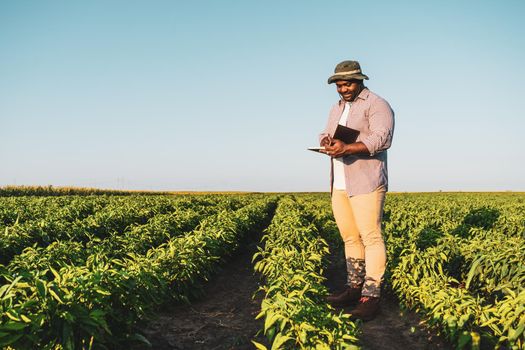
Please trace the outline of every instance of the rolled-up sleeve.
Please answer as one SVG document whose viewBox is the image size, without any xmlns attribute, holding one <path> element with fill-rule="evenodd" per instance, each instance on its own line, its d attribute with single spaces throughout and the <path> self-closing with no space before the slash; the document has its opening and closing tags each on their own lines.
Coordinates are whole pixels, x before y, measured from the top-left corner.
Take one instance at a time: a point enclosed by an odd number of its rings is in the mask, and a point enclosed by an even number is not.
<svg viewBox="0 0 525 350">
<path fill-rule="evenodd" d="M 387 149 L 391 146 L 394 128 L 394 113 L 389 104 L 383 99 L 379 98 L 370 105 L 369 114 L 369 124 L 370 134 L 365 139 L 361 140 L 365 145 L 369 151 L 371 156 L 375 155 L 377 153 Z"/>
</svg>

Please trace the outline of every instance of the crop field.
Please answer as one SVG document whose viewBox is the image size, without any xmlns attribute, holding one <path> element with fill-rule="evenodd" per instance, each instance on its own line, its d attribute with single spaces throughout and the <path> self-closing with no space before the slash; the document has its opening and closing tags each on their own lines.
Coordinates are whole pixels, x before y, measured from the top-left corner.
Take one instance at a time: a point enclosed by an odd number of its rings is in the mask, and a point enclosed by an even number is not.
<svg viewBox="0 0 525 350">
<path fill-rule="evenodd" d="M 328 194 L 242 194 L 113 195 L 85 193 L 81 195 L 7 195 L 0 198 L 0 347 L 8 349 L 144 349 L 149 347 L 164 349 L 347 349 L 368 348 L 366 324 L 352 321 L 344 309 L 334 309 L 324 299 L 331 289 L 326 272 L 342 248 L 332 213 Z M 382 227 L 389 258 L 383 291 L 403 310 L 413 313 L 424 328 L 447 342 L 440 348 L 481 349 L 525 349 L 525 193 L 388 193 Z M 236 331 L 235 341 L 224 337 L 211 344 L 196 335 L 205 325 L 162 343 L 160 339 L 170 330 L 162 325 L 153 333 L 148 331 L 160 316 L 170 313 L 169 323 L 190 326 L 190 317 L 203 315 L 196 306 L 204 300 L 211 300 L 214 296 L 233 303 L 232 315 L 242 320 L 233 326 L 220 323 L 221 335 Z M 248 304 L 239 305 L 232 293 L 223 297 L 214 281 L 219 273 L 229 278 L 225 291 L 240 287 L 256 304 L 255 314 L 247 314 Z M 245 275 L 237 274 L 231 265 L 238 255 L 248 258 L 238 264 L 250 271 Z M 253 285 L 246 283 L 246 278 L 255 278 Z M 176 345 L 183 337 L 187 343 Z"/>
</svg>

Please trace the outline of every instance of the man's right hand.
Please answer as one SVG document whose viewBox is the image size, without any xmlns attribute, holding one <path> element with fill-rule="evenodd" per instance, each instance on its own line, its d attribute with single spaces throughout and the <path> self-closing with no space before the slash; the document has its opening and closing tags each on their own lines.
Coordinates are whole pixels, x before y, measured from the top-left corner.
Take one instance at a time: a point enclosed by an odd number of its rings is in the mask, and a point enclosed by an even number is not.
<svg viewBox="0 0 525 350">
<path fill-rule="evenodd" d="M 320 142 L 320 146 L 324 147 L 329 146 L 330 146 L 332 142 L 332 138 L 328 135 L 329 136 L 325 136 Z"/>
</svg>

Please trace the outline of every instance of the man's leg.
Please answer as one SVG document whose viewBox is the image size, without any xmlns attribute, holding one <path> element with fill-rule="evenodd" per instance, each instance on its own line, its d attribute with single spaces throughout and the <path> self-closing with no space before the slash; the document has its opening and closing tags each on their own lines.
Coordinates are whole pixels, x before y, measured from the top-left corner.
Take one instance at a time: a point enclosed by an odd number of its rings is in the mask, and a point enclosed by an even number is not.
<svg viewBox="0 0 525 350">
<path fill-rule="evenodd" d="M 365 252 L 354 218 L 348 195 L 345 190 L 334 190 L 332 194 L 332 206 L 334 217 L 344 244 L 347 273 L 347 288 L 341 294 L 330 296 L 329 301 L 336 305 L 344 305 L 358 300 L 361 294 L 361 288 L 364 282 L 365 272 Z"/>
<path fill-rule="evenodd" d="M 379 310 L 379 304 L 382 280 L 386 266 L 386 251 L 381 231 L 381 223 L 385 194 L 385 189 L 382 187 L 371 193 L 362 195 L 354 196 L 350 198 L 351 205 L 364 246 L 365 254 L 366 275 L 362 290 L 362 297 L 356 307 L 350 311 L 354 319 L 370 320 L 374 318 Z"/>
<path fill-rule="evenodd" d="M 381 229 L 381 222 L 385 197 L 385 190 L 383 186 L 373 192 L 368 194 L 354 196 L 350 198 L 350 202 L 355 219 L 355 223 L 359 231 L 364 247 L 366 274 L 362 292 L 363 296 L 376 297 L 380 297 L 380 288 L 386 265 L 386 251 Z"/>
</svg>

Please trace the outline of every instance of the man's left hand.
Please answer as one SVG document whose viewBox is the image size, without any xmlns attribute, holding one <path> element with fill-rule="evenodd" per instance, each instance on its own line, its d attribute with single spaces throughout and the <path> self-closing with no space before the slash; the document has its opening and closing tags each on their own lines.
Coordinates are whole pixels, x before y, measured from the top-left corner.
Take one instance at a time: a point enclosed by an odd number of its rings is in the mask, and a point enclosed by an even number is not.
<svg viewBox="0 0 525 350">
<path fill-rule="evenodd" d="M 325 153 L 330 156 L 335 158 L 340 157 L 346 154 L 347 148 L 347 144 L 337 139 L 333 139 L 331 145 L 329 145 L 325 146 Z"/>
</svg>

